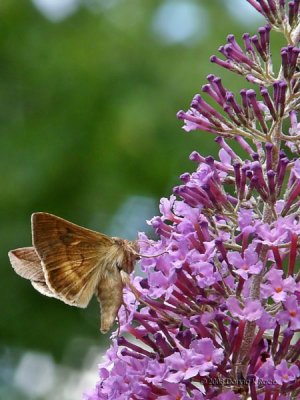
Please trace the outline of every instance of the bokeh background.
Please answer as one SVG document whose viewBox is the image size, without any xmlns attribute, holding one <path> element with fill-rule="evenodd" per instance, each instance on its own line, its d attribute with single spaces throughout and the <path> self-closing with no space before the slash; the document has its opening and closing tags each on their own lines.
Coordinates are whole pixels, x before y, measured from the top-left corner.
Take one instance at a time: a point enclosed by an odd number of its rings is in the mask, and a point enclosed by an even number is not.
<svg viewBox="0 0 300 400">
<path fill-rule="evenodd" d="M 0 94 L 1 98 L 0 117 L 1 122 L 0 145 L 1 186 L 0 207 L 0 269 L 0 399 L 80 400 L 82 391 L 92 388 L 97 379 L 97 364 L 109 343 L 109 336 L 99 334 L 99 308 L 95 298 L 86 310 L 77 309 L 41 295 L 26 281 L 17 276 L 9 265 L 7 254 L 9 249 L 31 245 L 30 214 L 36 211 L 47 211 L 84 226 L 112 235 L 133 239 L 138 231 L 148 231 L 146 220 L 158 214 L 159 199 L 170 195 L 179 175 L 194 168 L 187 156 L 194 150 L 216 155 L 217 151 L 212 136 L 197 133 L 187 134 L 181 131 L 181 122 L 176 119 L 178 109 L 187 109 L 192 96 L 200 90 L 208 73 L 222 74 L 225 85 L 237 92 L 242 81 L 209 63 L 209 58 L 225 40 L 228 33 L 235 33 L 238 39 L 245 30 L 253 34 L 263 19 L 243 0 L 0 0 Z"/>
</svg>

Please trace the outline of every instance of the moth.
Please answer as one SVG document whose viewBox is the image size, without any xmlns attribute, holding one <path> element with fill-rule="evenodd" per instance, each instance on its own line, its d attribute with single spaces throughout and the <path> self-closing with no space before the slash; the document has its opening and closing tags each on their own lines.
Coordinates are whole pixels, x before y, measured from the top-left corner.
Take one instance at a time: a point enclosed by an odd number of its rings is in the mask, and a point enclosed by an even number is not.
<svg viewBox="0 0 300 400">
<path fill-rule="evenodd" d="M 123 300 L 123 287 L 129 283 L 129 274 L 133 271 L 135 263 L 139 257 L 137 242 L 108 236 L 79 226 L 49 213 L 39 212 L 33 214 L 31 219 L 32 235 L 32 247 L 18 248 L 9 252 L 9 258 L 12 266 L 17 274 L 26 279 L 30 280 L 34 288 L 44 295 L 56 298 L 70 305 L 85 308 L 89 303 L 94 293 L 100 302 L 101 315 L 100 332 L 105 333 L 111 328 Z"/>
</svg>

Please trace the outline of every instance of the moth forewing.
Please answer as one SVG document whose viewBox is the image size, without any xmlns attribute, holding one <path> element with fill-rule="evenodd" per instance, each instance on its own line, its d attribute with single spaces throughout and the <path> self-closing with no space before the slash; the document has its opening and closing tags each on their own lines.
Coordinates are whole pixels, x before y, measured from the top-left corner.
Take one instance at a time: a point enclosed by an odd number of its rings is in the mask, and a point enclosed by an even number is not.
<svg viewBox="0 0 300 400">
<path fill-rule="evenodd" d="M 112 239 L 104 235 L 79 226 L 63 219 L 47 213 L 36 213 L 32 215 L 32 228 L 33 244 L 41 260 L 47 284 L 50 289 L 59 295 L 62 300 L 68 304 L 80 307 L 86 307 L 90 300 L 101 277 L 104 273 L 102 259 L 106 257 L 107 252 L 114 242 Z"/>
</svg>

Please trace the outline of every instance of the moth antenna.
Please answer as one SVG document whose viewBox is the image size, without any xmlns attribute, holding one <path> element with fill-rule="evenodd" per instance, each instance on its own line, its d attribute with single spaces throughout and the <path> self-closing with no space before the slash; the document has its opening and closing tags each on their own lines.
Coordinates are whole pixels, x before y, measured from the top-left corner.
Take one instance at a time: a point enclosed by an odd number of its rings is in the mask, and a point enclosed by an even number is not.
<svg viewBox="0 0 300 400">
<path fill-rule="evenodd" d="M 148 244 L 148 245 L 153 246 L 153 244 L 152 243 L 148 243 L 150 242 L 145 240 L 139 240 L 139 239 L 134 242 L 139 242 L 137 243 L 142 242 Z"/>
<path fill-rule="evenodd" d="M 147 258 L 151 258 L 160 256 L 164 254 L 168 253 L 168 251 L 164 251 L 160 253 L 151 255 L 145 255 L 140 253 L 133 249 L 132 248 L 132 252 L 135 253 L 133 254 L 139 257 Z"/>
<path fill-rule="evenodd" d="M 148 258 L 157 257 L 166 253 L 168 253 L 168 251 L 164 251 L 164 252 L 152 255 L 144 255 L 140 253 L 139 253 L 134 250 L 135 255 L 140 256 L 138 257 Z M 152 246 L 154 245 L 145 240 L 137 240 L 136 242 L 138 243 L 143 242 L 148 244 L 148 245 Z"/>
<path fill-rule="evenodd" d="M 137 256 L 144 258 L 151 258 L 160 256 L 164 254 L 168 253 L 168 251 L 164 251 L 164 252 L 152 255 L 144 255 L 137 252 L 136 253 Z"/>
</svg>

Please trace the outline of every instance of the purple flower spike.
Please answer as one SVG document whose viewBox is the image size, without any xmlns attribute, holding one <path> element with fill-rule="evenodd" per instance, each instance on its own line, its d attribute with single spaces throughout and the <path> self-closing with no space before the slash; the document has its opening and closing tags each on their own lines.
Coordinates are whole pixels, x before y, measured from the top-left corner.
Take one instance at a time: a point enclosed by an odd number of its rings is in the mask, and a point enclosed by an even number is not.
<svg viewBox="0 0 300 400">
<path fill-rule="evenodd" d="M 209 73 L 201 95 L 195 94 L 188 111 L 179 111 L 177 117 L 185 122 L 183 128 L 186 132 L 202 131 L 214 134 L 218 151 L 214 151 L 212 156 L 205 154 L 205 138 L 199 139 L 199 148 L 203 148 L 203 154 L 193 151 L 189 159 L 194 162 L 194 171 L 183 172 L 170 198 L 162 198 L 159 205 L 159 214 L 147 222 L 157 238 L 152 240 L 144 233 L 139 233 L 137 242 L 140 267 L 144 277 L 130 277 L 132 283 L 123 289 L 124 304 L 118 313 L 119 329 L 112 336 L 113 344 L 99 370 L 99 381 L 94 391 L 85 400 L 157 400 L 202 400 L 206 399 L 227 400 L 242 400 L 250 397 L 255 400 L 283 400 L 298 399 L 300 391 L 300 271 L 299 239 L 300 235 L 300 124 L 297 117 L 300 108 L 299 49 L 299 0 L 294 0 L 288 3 L 283 0 L 247 0 L 268 22 L 254 35 L 244 34 L 240 43 L 233 34 L 227 35 L 227 43 L 219 48 L 224 60 L 212 55 L 211 61 L 241 76 L 251 84 L 251 88 L 240 90 L 240 97 L 223 85 L 221 77 Z M 281 50 L 281 67 L 274 72 L 270 44 L 270 28 L 283 36 L 286 44 Z M 285 144 L 293 153 L 284 150 Z"/>
</svg>

